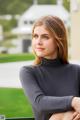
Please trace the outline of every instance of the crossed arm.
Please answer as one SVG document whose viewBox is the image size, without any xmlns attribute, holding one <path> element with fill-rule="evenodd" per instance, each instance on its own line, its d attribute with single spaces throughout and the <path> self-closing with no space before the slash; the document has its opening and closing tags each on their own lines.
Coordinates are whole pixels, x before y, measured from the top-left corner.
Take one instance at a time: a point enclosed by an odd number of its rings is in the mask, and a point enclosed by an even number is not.
<svg viewBox="0 0 80 120">
<path fill-rule="evenodd" d="M 53 114 L 50 118 L 49 120 L 80 120 L 80 98 L 78 97 L 74 97 L 72 100 L 72 104 L 71 104 L 74 110 L 72 111 L 65 112 L 61 113 Z"/>
<path fill-rule="evenodd" d="M 50 118 L 50 120 L 80 120 L 80 99 L 79 97 L 67 96 L 60 97 L 50 96 L 45 96 L 44 94 L 39 87 L 35 79 L 35 77 L 31 68 L 29 68 L 23 67 L 20 72 L 20 78 L 24 91 L 26 95 L 27 96 L 28 96 L 33 106 L 35 106 L 37 110 L 46 112 L 49 113 L 47 112 L 52 112 L 53 110 L 53 113 L 56 112 L 56 114 L 53 114 Z M 74 111 L 70 111 L 72 110 L 72 107 Z M 64 112 L 64 111 L 68 111 L 69 112 Z"/>
</svg>

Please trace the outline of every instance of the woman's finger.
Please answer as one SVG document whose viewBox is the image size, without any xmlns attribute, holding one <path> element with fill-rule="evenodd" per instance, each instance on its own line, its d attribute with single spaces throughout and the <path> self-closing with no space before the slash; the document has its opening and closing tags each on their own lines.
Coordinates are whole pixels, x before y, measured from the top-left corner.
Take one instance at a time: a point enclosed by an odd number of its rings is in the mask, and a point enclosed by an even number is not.
<svg viewBox="0 0 80 120">
<path fill-rule="evenodd" d="M 78 112 L 74 112 L 72 116 L 72 120 L 79 114 Z"/>
<path fill-rule="evenodd" d="M 80 120 L 80 113 L 79 113 L 71 120 Z"/>
</svg>

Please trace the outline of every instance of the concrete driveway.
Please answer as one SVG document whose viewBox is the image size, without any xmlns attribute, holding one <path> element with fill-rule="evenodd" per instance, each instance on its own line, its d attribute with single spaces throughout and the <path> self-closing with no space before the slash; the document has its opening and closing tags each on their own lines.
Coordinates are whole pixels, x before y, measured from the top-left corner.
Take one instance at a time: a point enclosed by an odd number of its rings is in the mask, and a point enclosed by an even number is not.
<svg viewBox="0 0 80 120">
<path fill-rule="evenodd" d="M 19 72 L 21 67 L 25 65 L 28 66 L 26 65 L 31 65 L 33 61 L 29 61 L 27 62 L 18 62 L 4 63 L 0 64 L 0 87 L 10 87 L 17 88 L 21 88 L 21 85 L 19 77 Z"/>
<path fill-rule="evenodd" d="M 4 63 L 0 64 L 0 87 L 10 87 L 17 88 L 21 88 L 21 85 L 19 77 L 19 72 L 21 67 L 25 65 L 28 66 L 26 65 L 30 65 L 34 62 L 33 61 L 30 61 L 26 62 L 18 62 Z M 80 64 L 80 62 L 75 61 L 71 61 L 71 63 Z"/>
</svg>

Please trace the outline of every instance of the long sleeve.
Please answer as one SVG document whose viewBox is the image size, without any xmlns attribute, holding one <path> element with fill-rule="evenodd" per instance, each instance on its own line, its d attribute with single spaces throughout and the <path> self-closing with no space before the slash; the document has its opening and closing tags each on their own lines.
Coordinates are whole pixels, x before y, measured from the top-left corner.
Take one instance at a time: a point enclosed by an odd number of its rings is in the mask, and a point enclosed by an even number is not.
<svg viewBox="0 0 80 120">
<path fill-rule="evenodd" d="M 20 71 L 20 78 L 22 85 L 23 88 L 26 95 L 27 96 L 28 96 L 31 102 L 32 106 L 36 108 L 37 110 L 47 112 L 60 112 L 67 111 L 72 109 L 71 104 L 71 103 L 73 96 L 65 96 L 61 97 L 51 96 L 46 96 L 42 91 L 38 85 L 38 84 L 34 75 L 33 72 L 32 68 L 28 67 L 22 67 Z"/>
<path fill-rule="evenodd" d="M 78 70 L 78 75 L 79 87 L 79 98 L 80 96 L 80 66 L 77 66 Z"/>
</svg>

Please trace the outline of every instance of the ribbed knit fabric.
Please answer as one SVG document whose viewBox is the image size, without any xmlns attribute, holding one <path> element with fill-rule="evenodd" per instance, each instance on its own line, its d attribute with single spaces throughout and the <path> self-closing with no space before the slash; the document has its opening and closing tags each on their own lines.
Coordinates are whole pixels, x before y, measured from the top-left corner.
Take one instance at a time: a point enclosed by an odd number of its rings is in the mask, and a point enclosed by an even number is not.
<svg viewBox="0 0 80 120">
<path fill-rule="evenodd" d="M 26 96 L 28 96 L 29 99 L 32 105 L 32 106 L 34 113 L 35 120 L 49 120 L 49 119 L 52 114 L 57 112 L 58 113 L 67 111 L 72 110 L 71 104 L 73 96 L 80 96 L 80 66 L 78 65 L 71 64 L 69 63 L 65 64 L 59 59 L 58 58 L 53 60 L 49 59 L 43 58 L 41 64 L 40 64 L 36 66 L 25 66 L 21 68 L 20 73 L 20 78 L 22 85 L 23 88 Z"/>
</svg>

